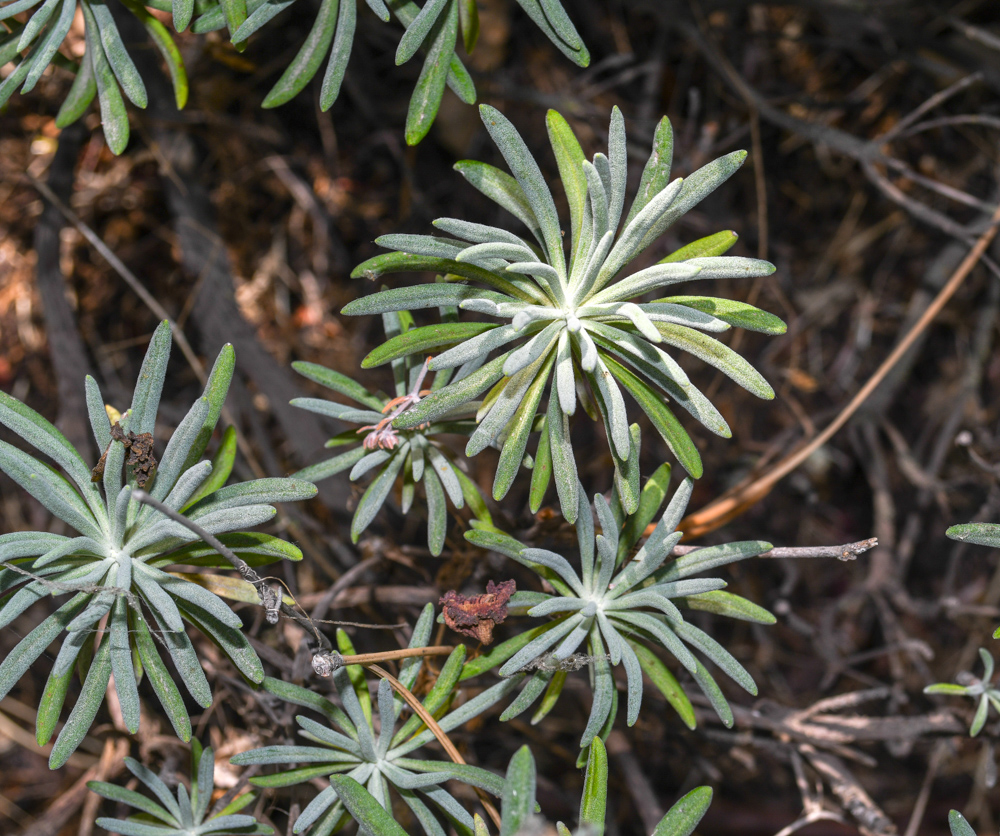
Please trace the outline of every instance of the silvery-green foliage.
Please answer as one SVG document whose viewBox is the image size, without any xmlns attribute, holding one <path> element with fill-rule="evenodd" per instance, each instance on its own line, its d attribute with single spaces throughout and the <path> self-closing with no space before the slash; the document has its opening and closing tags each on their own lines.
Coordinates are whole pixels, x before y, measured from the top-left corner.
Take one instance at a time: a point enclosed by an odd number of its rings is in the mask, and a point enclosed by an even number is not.
<svg viewBox="0 0 1000 836">
<path fill-rule="evenodd" d="M 385 23 L 393 16 L 405 27 L 395 57 L 398 66 L 424 52 L 423 66 L 410 101 L 405 133 L 408 144 L 419 144 L 434 122 L 446 85 L 467 105 L 476 102 L 474 81 L 455 51 L 460 38 L 467 53 L 472 53 L 479 35 L 479 17 L 475 0 L 425 0 L 419 5 L 411 0 L 365 0 L 369 8 Z M 277 107 L 296 97 L 316 75 L 325 57 L 329 55 L 319 96 L 321 110 L 326 111 L 337 101 L 350 56 L 356 27 L 358 0 L 322 0 L 312 27 L 302 47 L 264 100 L 263 107 Z M 211 5 L 192 27 L 196 33 L 227 27 L 234 43 L 241 44 L 296 0 L 230 0 Z M 516 0 L 558 49 L 581 67 L 589 65 L 590 56 L 560 0 Z"/>
<path fill-rule="evenodd" d="M 448 526 L 447 500 L 460 510 L 467 500 L 478 520 L 491 521 L 479 489 L 458 465 L 448 445 L 441 440 L 443 434 L 469 435 L 475 428 L 473 408 L 461 407 L 449 415 L 439 416 L 434 422 L 398 432 L 390 424 L 393 415 L 420 402 L 422 392 L 435 391 L 453 380 L 460 380 L 471 368 L 438 372 L 426 391 L 424 387 L 426 369 L 421 359 L 413 354 L 391 360 L 395 384 L 395 397 L 371 393 L 355 381 L 335 371 L 312 363 L 296 362 L 292 367 L 300 374 L 354 401 L 358 407 L 320 399 L 298 398 L 291 405 L 350 424 L 362 425 L 360 429 L 344 431 L 328 441 L 327 448 L 351 448 L 298 472 L 294 477 L 316 482 L 349 469 L 352 482 L 375 474 L 355 509 L 351 531 L 354 543 L 371 523 L 397 483 L 401 481 L 401 511 L 405 516 L 411 509 L 420 483 L 426 500 L 428 524 L 427 535 L 428 549 L 436 556 L 442 551 Z M 382 315 L 387 337 L 407 333 L 413 326 L 413 319 L 406 311 Z M 446 317 L 454 314 L 442 311 Z"/>
<path fill-rule="evenodd" d="M 412 756 L 416 750 L 435 739 L 415 714 L 397 727 L 404 703 L 384 678 L 379 683 L 374 707 L 361 666 L 346 666 L 332 674 L 340 706 L 311 691 L 273 679 L 264 679 L 264 689 L 288 702 L 312 709 L 323 715 L 323 723 L 298 715 L 299 734 L 314 745 L 275 745 L 240 753 L 231 760 L 235 764 L 299 765 L 268 776 L 250 778 L 252 784 L 263 787 L 284 787 L 327 776 L 332 781 L 301 813 L 292 832 L 320 836 L 330 835 L 346 813 L 344 803 L 338 793 L 336 777 L 343 775 L 364 786 L 384 809 L 392 814 L 390 787 L 400 796 L 428 836 L 437 836 L 444 832 L 428 801 L 446 818 L 471 831 L 473 818 L 442 785 L 454 779 L 497 795 L 503 790 L 500 777 L 477 767 Z M 437 719 L 446 733 L 475 717 L 502 699 L 516 684 L 517 677 L 496 684 Z M 464 666 L 465 647 L 460 645 L 449 657 L 422 704 L 434 716 L 449 703 Z M 409 647 L 427 646 L 434 621 L 433 606 L 428 603 L 417 622 Z M 424 662 L 417 656 L 403 662 L 398 680 L 412 690 Z M 337 637 L 342 651 L 354 653 L 342 632 Z"/>
<path fill-rule="evenodd" d="M 760 623 L 774 623 L 770 613 L 735 595 L 721 591 L 726 585 L 722 579 L 693 577 L 706 571 L 771 550 L 770 544 L 756 540 L 708 547 L 671 560 L 671 552 L 682 536 L 677 529 L 694 485 L 689 477 L 678 487 L 650 536 L 630 560 L 629 555 L 665 500 L 670 468 L 663 465 L 644 487 L 636 515 L 626 516 L 616 493 L 609 504 L 601 494 L 595 495 L 594 508 L 601 533 L 595 535 L 594 516 L 582 499 L 576 522 L 579 556 L 578 566 L 550 550 L 529 547 L 495 529 L 480 527 L 465 534 L 469 542 L 506 555 L 540 574 L 555 590 L 553 594 L 517 591 L 508 606 L 546 620 L 544 626 L 509 641 L 487 654 L 490 664 L 501 664 L 499 674 L 506 677 L 523 670 L 534 671 L 523 690 L 500 718 L 506 720 L 523 712 L 546 692 L 535 722 L 554 707 L 568 670 L 585 664 L 594 694 L 591 713 L 579 745 L 586 748 L 598 734 L 607 734 L 618 705 L 612 667 L 623 664 L 627 681 L 627 721 L 630 726 L 637 722 L 643 693 L 644 670 L 689 725 L 693 725 L 693 711 L 680 685 L 649 649 L 650 644 L 668 650 L 692 676 L 727 726 L 734 718 L 718 685 L 691 649 L 700 651 L 750 694 L 758 693 L 752 678 L 739 662 L 709 635 L 684 618 L 680 607 L 707 610 Z"/>
<path fill-rule="evenodd" d="M 951 810 L 948 817 L 949 823 L 949 828 L 952 836 L 977 836 L 974 830 L 962 814 L 956 810 Z"/>
<path fill-rule="evenodd" d="M 958 683 L 938 683 L 925 687 L 924 694 L 941 694 L 967 696 L 979 701 L 970 729 L 970 736 L 976 737 L 986 723 L 990 704 L 1000 713 L 1000 690 L 991 683 L 995 665 L 993 657 L 985 648 L 979 648 L 979 654 L 984 666 L 984 673 L 981 679 L 977 679 L 971 673 L 965 672 L 958 675 Z"/>
<path fill-rule="evenodd" d="M 184 625 L 189 623 L 215 642 L 247 678 L 258 683 L 265 676 L 259 658 L 241 631 L 242 621 L 223 600 L 197 582 L 212 583 L 212 575 L 167 573 L 169 566 L 232 567 L 187 528 L 131 498 L 136 479 L 124 475 L 125 447 L 112 439 L 110 421 L 97 382 L 88 376 L 86 386 L 90 422 L 99 448 L 108 451 L 102 481 L 97 484 L 83 458 L 51 423 L 18 400 L 0 392 L 0 422 L 60 468 L 61 472 L 14 446 L 0 441 L 0 470 L 79 535 L 21 532 L 0 535 L 0 629 L 45 597 L 72 596 L 25 636 L 0 664 L 0 699 L 8 692 L 60 634 L 67 631 L 43 692 L 37 716 L 37 740 L 43 746 L 52 736 L 77 669 L 83 685 L 51 752 L 50 767 L 62 766 L 87 733 L 101 705 L 112 674 L 126 727 L 133 733 L 139 728 L 140 708 L 137 682 L 146 675 L 180 738 L 190 740 L 191 723 L 178 686 L 160 656 L 165 648 L 190 695 L 205 709 L 212 704 L 211 690 Z M 301 551 L 278 538 L 246 530 L 270 520 L 276 512 L 271 503 L 306 499 L 316 493 L 314 484 L 294 479 L 262 479 L 225 486 L 236 446 L 225 443 L 212 462 L 200 461 L 219 418 L 234 368 L 234 349 L 227 345 L 217 358 L 204 391 L 170 437 L 147 492 L 218 537 L 252 566 L 284 559 L 301 560 Z M 153 432 L 171 344 L 169 323 L 157 327 L 144 360 L 129 410 L 120 419 L 122 429 L 139 435 Z"/>
<path fill-rule="evenodd" d="M 214 815 L 209 815 L 214 785 L 214 753 L 211 747 L 203 749 L 197 739 L 192 739 L 190 791 L 178 781 L 175 797 L 162 779 L 142 764 L 130 757 L 125 758 L 126 768 L 158 798 L 158 802 L 133 790 L 102 781 L 89 781 L 88 787 L 103 798 L 132 807 L 141 812 L 125 820 L 102 817 L 95 822 L 100 828 L 127 836 L 261 836 L 270 836 L 274 831 L 271 827 L 257 822 L 254 816 L 238 812 L 254 801 L 254 793 L 243 793 Z"/>
<path fill-rule="evenodd" d="M 544 832 L 543 819 L 535 813 L 536 768 L 533 756 L 527 746 L 522 746 L 511 759 L 506 773 L 502 800 L 500 836 L 514 836 L 531 832 Z M 579 816 L 579 827 L 572 832 L 561 822 L 556 822 L 556 832 L 561 836 L 603 836 L 605 830 L 608 784 L 608 763 L 606 750 L 599 736 L 589 749 Z M 691 791 L 671 807 L 655 827 L 651 836 L 690 836 L 707 811 L 712 798 L 712 789 L 703 785 Z M 489 832 L 484 821 L 477 816 L 475 836 L 488 836 Z M 375 836 L 391 836 L 377 831 Z M 538 823 L 537 830 L 531 828 Z"/>
<path fill-rule="evenodd" d="M 23 94 L 32 90 L 51 63 L 75 71 L 76 77 L 56 118 L 56 127 L 63 127 L 77 120 L 86 112 L 94 98 L 98 97 L 105 136 L 112 151 L 120 155 L 129 141 L 129 123 L 122 92 L 136 107 L 145 108 L 148 100 L 145 86 L 126 47 L 108 3 L 101 0 L 0 0 L 0 28 L 0 50 L 0 67 L 15 61 L 16 66 L 0 85 L 0 108 L 20 86 Z M 184 108 L 188 95 L 188 82 L 181 55 L 166 27 L 146 7 L 159 8 L 162 3 L 121 0 L 121 6 L 141 22 L 166 63 L 173 84 L 177 108 Z M 78 9 L 84 25 L 85 51 L 77 66 L 58 51 L 70 31 Z M 25 24 L 14 19 L 14 15 L 34 9 Z M 188 21 L 194 6 L 194 0 L 177 0 L 177 5 L 189 5 Z M 176 12 L 174 22 L 182 30 L 187 24 L 179 25 Z"/>
<path fill-rule="evenodd" d="M 485 394 L 466 452 L 471 457 L 495 442 L 503 445 L 493 489 L 496 500 L 506 495 L 521 463 L 539 410 L 544 423 L 535 460 L 543 465 L 531 506 L 537 508 L 553 472 L 564 516 L 572 522 L 578 506 L 576 462 L 570 439 L 570 419 L 579 407 L 603 422 L 622 486 L 622 502 L 631 513 L 638 502 L 637 479 L 624 475 L 637 469 L 636 435 L 630 429 L 622 388 L 638 403 L 685 469 L 697 479 L 703 469 L 697 450 L 666 401 L 671 400 L 713 432 L 728 437 L 731 431 L 720 413 L 687 377 L 669 350 L 683 350 L 714 366 L 759 397 L 773 398 L 772 388 L 745 359 L 712 336 L 735 325 L 771 334 L 785 331 L 780 319 L 743 303 L 700 296 L 661 296 L 665 288 L 690 279 L 747 278 L 770 275 L 775 267 L 763 260 L 723 255 L 737 239 L 733 232 L 722 232 L 694 242 L 651 266 L 629 273 L 629 264 L 685 213 L 722 184 L 739 168 L 747 155 L 740 150 L 707 164 L 686 179 L 670 180 L 673 138 L 669 120 L 662 119 L 636 197 L 625 212 L 627 161 L 624 119 L 617 107 L 612 112 L 608 153 L 586 160 L 577 138 L 561 115 L 548 112 L 549 134 L 571 213 L 565 237 L 550 190 L 535 159 L 512 124 L 499 111 L 485 105 L 480 108 L 483 121 L 514 176 L 481 162 L 461 161 L 455 168 L 474 186 L 518 219 L 529 234 L 444 217 L 434 225 L 448 236 L 388 235 L 376 242 L 394 251 L 357 266 L 352 276 L 374 279 L 391 272 L 438 272 L 447 281 L 387 290 L 349 302 L 343 313 L 356 315 L 453 306 L 502 321 L 429 326 L 395 337 L 362 364 L 366 367 L 409 352 L 438 350 L 430 364 L 432 371 L 457 367 L 474 360 L 482 364 L 476 371 L 444 387 L 394 423 L 401 430 L 432 419 Z M 540 407 L 548 387 L 548 407 Z"/>
</svg>

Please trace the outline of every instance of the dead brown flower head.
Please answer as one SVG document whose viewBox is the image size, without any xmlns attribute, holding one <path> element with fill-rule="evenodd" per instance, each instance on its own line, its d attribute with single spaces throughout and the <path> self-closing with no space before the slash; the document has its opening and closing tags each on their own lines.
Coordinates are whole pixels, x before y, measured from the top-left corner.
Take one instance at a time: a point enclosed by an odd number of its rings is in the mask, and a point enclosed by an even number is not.
<svg viewBox="0 0 1000 836">
<path fill-rule="evenodd" d="M 507 603 L 517 587 L 513 579 L 496 584 L 492 581 L 488 582 L 486 593 L 473 596 L 462 595 L 451 589 L 438 601 L 442 607 L 445 624 L 453 630 L 476 639 L 486 646 L 492 642 L 494 627 L 504 621 L 507 615 Z"/>
</svg>

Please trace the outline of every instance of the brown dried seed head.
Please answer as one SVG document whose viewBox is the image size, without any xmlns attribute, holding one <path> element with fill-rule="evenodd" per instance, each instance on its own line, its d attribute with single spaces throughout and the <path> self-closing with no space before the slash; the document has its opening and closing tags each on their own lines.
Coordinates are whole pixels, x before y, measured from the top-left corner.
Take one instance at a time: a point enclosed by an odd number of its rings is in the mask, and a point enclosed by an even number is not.
<svg viewBox="0 0 1000 836">
<path fill-rule="evenodd" d="M 492 581 L 488 582 L 486 593 L 473 596 L 464 596 L 450 589 L 438 602 L 443 608 L 443 615 L 446 626 L 457 632 L 474 638 L 487 645 L 492 642 L 494 626 L 504 621 L 507 615 L 507 603 L 517 587 L 513 579 L 496 584 Z"/>
</svg>

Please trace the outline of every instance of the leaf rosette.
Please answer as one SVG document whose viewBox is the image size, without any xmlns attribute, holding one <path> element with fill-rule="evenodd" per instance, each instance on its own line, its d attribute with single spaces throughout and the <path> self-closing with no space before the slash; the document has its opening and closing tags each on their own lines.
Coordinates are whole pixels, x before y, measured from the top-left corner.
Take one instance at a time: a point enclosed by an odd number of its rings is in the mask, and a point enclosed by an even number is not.
<svg viewBox="0 0 1000 836">
<path fill-rule="evenodd" d="M 429 369 L 439 371 L 479 361 L 476 371 L 444 387 L 394 422 L 402 430 L 430 420 L 476 398 L 484 397 L 465 453 L 471 457 L 492 444 L 503 444 L 492 493 L 498 501 L 507 493 L 524 458 L 529 436 L 541 411 L 543 428 L 534 460 L 542 465 L 531 503 L 536 510 L 553 473 L 564 516 L 572 522 L 579 506 L 577 473 L 569 422 L 579 406 L 605 427 L 623 503 L 633 513 L 639 500 L 637 442 L 628 420 L 623 389 L 637 402 L 683 467 L 696 479 L 703 471 L 698 451 L 666 401 L 679 405 L 709 430 L 727 438 L 731 433 L 725 419 L 683 371 L 667 349 L 682 350 L 710 364 L 759 397 L 773 398 L 773 389 L 745 359 L 709 334 L 725 331 L 734 325 L 775 335 L 786 330 L 780 319 L 747 304 L 700 296 L 660 296 L 664 288 L 692 279 L 751 278 L 773 274 L 774 266 L 763 260 L 723 255 L 737 240 L 733 232 L 721 232 L 687 245 L 656 264 L 630 273 L 626 268 L 684 214 L 722 184 L 743 164 L 746 154 L 741 150 L 709 163 L 685 179 L 670 180 L 673 139 L 668 119 L 661 120 L 636 198 L 624 214 L 627 168 L 624 118 L 616 107 L 612 114 L 608 152 L 588 160 L 564 117 L 549 111 L 548 130 L 570 209 L 568 257 L 553 196 L 528 148 L 512 124 L 494 108 L 480 107 L 483 121 L 514 176 L 482 162 L 461 161 L 455 168 L 475 187 L 517 218 L 531 234 L 527 237 L 496 227 L 449 218 L 435 220 L 435 227 L 453 237 L 389 234 L 376 242 L 395 251 L 362 263 L 351 275 L 375 279 L 387 273 L 435 271 L 446 281 L 386 290 L 350 302 L 342 311 L 350 316 L 453 305 L 503 322 L 457 323 L 411 329 L 370 354 L 363 365 L 378 365 L 385 357 L 446 347 L 432 358 Z M 548 407 L 540 406 L 548 387 Z"/>
<path fill-rule="evenodd" d="M 751 695 L 758 692 L 751 675 L 716 640 L 685 618 L 680 608 L 709 611 L 763 624 L 774 623 L 774 617 L 761 607 L 723 590 L 726 585 L 722 579 L 693 577 L 709 570 L 771 550 L 769 542 L 749 541 L 706 547 L 670 560 L 672 551 L 683 534 L 675 530 L 686 508 L 694 484 L 689 477 L 678 487 L 653 531 L 630 560 L 629 555 L 665 500 L 670 468 L 664 464 L 643 488 L 638 513 L 627 517 L 616 492 L 609 504 L 601 494 L 595 495 L 594 508 L 601 533 L 595 535 L 594 514 L 582 503 L 575 523 L 580 552 L 578 571 L 565 557 L 546 549 L 530 548 L 495 529 L 481 527 L 465 535 L 472 544 L 504 554 L 538 573 L 555 590 L 553 594 L 517 591 L 508 606 L 548 620 L 544 625 L 505 642 L 467 665 L 469 677 L 498 664 L 501 677 L 533 670 L 525 687 L 500 718 L 506 720 L 521 714 L 545 693 L 542 705 L 532 722 L 540 721 L 556 704 L 568 671 L 584 665 L 588 670 L 594 694 L 591 712 L 580 745 L 586 748 L 597 734 L 606 735 L 617 711 L 617 694 L 611 667 L 623 664 L 627 681 L 627 721 L 630 726 L 637 722 L 643 694 L 644 671 L 689 726 L 694 727 L 694 711 L 679 682 L 649 648 L 658 646 L 670 652 L 689 673 L 727 726 L 733 723 L 733 714 L 716 681 L 691 649 L 701 652 Z"/>
<path fill-rule="evenodd" d="M 241 630 L 243 622 L 218 595 L 241 598 L 249 585 L 245 581 L 201 572 L 168 572 L 169 567 L 233 568 L 184 526 L 134 499 L 135 475 L 126 480 L 125 445 L 112 439 L 112 426 L 97 382 L 87 377 L 86 391 L 90 422 L 99 448 L 106 451 L 100 483 L 72 444 L 48 421 L 18 400 L 0 392 L 0 422 L 57 465 L 63 472 L 0 440 L 0 470 L 77 533 L 75 537 L 39 532 L 19 532 L 0 535 L 0 629 L 46 596 L 73 596 L 26 635 L 0 664 L 0 697 L 4 697 L 60 634 L 67 633 L 53 665 L 37 711 L 37 740 L 43 746 L 52 737 L 76 669 L 83 687 L 51 751 L 50 767 L 62 766 L 90 729 L 112 675 L 126 728 L 134 734 L 140 723 L 139 679 L 145 674 L 179 737 L 191 738 L 191 722 L 179 688 L 160 655 L 165 648 L 189 694 L 205 709 L 212 705 L 212 691 L 184 625 L 192 625 L 219 646 L 246 678 L 259 683 L 264 675 L 260 660 Z M 223 348 L 203 392 L 171 436 L 146 490 L 153 498 L 178 511 L 221 540 L 250 565 L 259 566 L 281 559 L 301 560 L 301 551 L 276 537 L 244 530 L 269 521 L 277 513 L 271 503 L 309 499 L 317 490 L 311 483 L 294 479 L 262 479 L 225 486 L 235 456 L 235 433 L 229 431 L 213 461 L 200 461 L 218 421 L 233 372 L 235 357 L 232 346 Z M 139 436 L 153 432 L 171 344 L 169 323 L 163 322 L 155 331 L 142 366 L 130 408 L 120 419 L 121 430 Z"/>
<path fill-rule="evenodd" d="M 214 786 L 214 753 L 211 747 L 203 749 L 197 739 L 192 739 L 191 791 L 178 781 L 175 797 L 162 779 L 141 763 L 130 757 L 125 757 L 125 766 L 158 800 L 154 800 L 133 790 L 102 781 L 90 781 L 86 786 L 103 798 L 132 807 L 140 812 L 126 819 L 98 818 L 95 823 L 106 830 L 127 836 L 244 836 L 269 836 L 275 831 L 269 826 L 258 823 L 252 815 L 240 812 L 257 798 L 253 793 L 241 794 L 213 816 L 209 814 Z"/>
<path fill-rule="evenodd" d="M 434 556 L 441 554 L 448 528 L 447 501 L 460 510 L 467 502 L 478 519 L 488 523 L 491 518 L 476 484 L 462 471 L 443 435 L 468 435 L 475 429 L 474 410 L 463 406 L 431 422 L 401 431 L 392 427 L 393 418 L 419 403 L 423 397 L 470 372 L 472 367 L 438 372 L 426 390 L 426 365 L 414 354 L 391 360 L 395 384 L 395 397 L 372 393 L 343 374 L 313 363 L 295 362 L 292 366 L 298 373 L 353 401 L 357 407 L 317 398 L 297 398 L 291 405 L 347 423 L 363 425 L 358 429 L 342 432 L 328 441 L 327 448 L 351 448 L 297 472 L 296 478 L 317 482 L 349 469 L 351 482 L 376 473 L 358 503 L 352 520 L 351 535 L 355 543 L 375 518 L 396 484 L 402 482 L 400 510 L 404 516 L 410 511 L 417 495 L 417 486 L 422 484 L 428 517 L 427 536 L 428 548 Z M 408 333 L 414 322 L 406 311 L 382 316 L 387 337 Z M 454 317 L 454 311 L 443 310 L 444 317 Z"/>
<path fill-rule="evenodd" d="M 404 703 L 385 679 L 380 680 L 374 708 L 361 666 L 340 667 L 332 676 L 341 707 L 310 690 L 269 678 L 264 681 L 264 689 L 286 701 L 320 712 L 325 723 L 298 715 L 299 734 L 314 745 L 278 745 L 255 749 L 233 757 L 234 765 L 273 764 L 289 767 L 272 775 L 253 777 L 250 782 L 259 787 L 284 787 L 326 777 L 332 782 L 313 799 L 298 818 L 292 832 L 323 836 L 333 833 L 347 813 L 338 789 L 341 775 L 363 786 L 385 811 L 392 815 L 390 787 L 398 794 L 428 836 L 438 836 L 445 832 L 430 804 L 448 820 L 470 833 L 474 819 L 442 785 L 452 779 L 500 796 L 503 786 L 502 778 L 475 766 L 415 757 L 411 753 L 435 739 L 417 714 L 412 715 L 397 728 Z M 460 645 L 452 652 L 422 704 L 447 733 L 489 709 L 513 689 L 520 677 L 504 680 L 483 691 L 453 710 L 447 711 L 465 662 L 465 647 Z M 426 647 L 434 622 L 433 606 L 428 603 L 417 622 L 409 647 Z M 411 657 L 402 664 L 398 679 L 407 689 L 413 689 L 423 664 L 420 657 Z M 345 654 L 355 653 L 345 633 L 338 631 L 338 645 Z"/>
</svg>

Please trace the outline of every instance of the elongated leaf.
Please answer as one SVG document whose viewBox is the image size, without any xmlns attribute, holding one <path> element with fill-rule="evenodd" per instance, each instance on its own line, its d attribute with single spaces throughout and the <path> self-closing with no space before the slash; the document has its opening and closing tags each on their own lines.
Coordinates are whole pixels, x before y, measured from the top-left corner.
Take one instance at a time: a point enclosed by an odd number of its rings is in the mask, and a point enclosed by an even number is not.
<svg viewBox="0 0 1000 836">
<path fill-rule="evenodd" d="M 653 831 L 652 836 L 690 836 L 707 811 L 712 799 L 712 789 L 706 786 L 694 789 L 673 805 Z"/>
<path fill-rule="evenodd" d="M 159 700 L 178 737 L 185 742 L 190 741 L 192 730 L 190 720 L 183 698 L 177 686 L 160 657 L 143 615 L 132 610 L 129 614 L 129 621 L 137 653 L 145 673 L 148 677 Z"/>
<path fill-rule="evenodd" d="M 558 0 L 518 0 L 519 5 L 523 8 L 554 45 L 569 59 L 581 67 L 587 67 L 590 62 L 590 55 Z"/>
<path fill-rule="evenodd" d="M 86 111 L 97 94 L 97 87 L 92 60 L 89 51 L 82 56 L 79 67 L 72 85 L 56 116 L 55 123 L 56 127 L 62 129 L 78 120 Z"/>
<path fill-rule="evenodd" d="M 111 642 L 106 640 L 102 643 L 95 656 L 78 697 L 71 712 L 52 749 L 49 760 L 50 769 L 57 769 L 63 766 L 85 737 L 104 699 L 104 694 L 111 677 L 111 661 L 110 656 Z"/>
<path fill-rule="evenodd" d="M 274 108 L 286 103 L 299 93 L 315 75 L 332 42 L 337 23 L 337 17 L 340 0 L 322 0 L 313 25 L 300 50 L 262 102 L 263 108 Z M 230 29 L 235 33 L 239 29 L 231 24 Z"/>
<path fill-rule="evenodd" d="M 392 360 L 435 348 L 457 344 L 498 327 L 492 323 L 483 323 L 465 322 L 463 323 L 446 323 L 414 328 L 387 341 L 367 355 L 361 364 L 362 368 L 371 368 L 383 365 Z"/>
<path fill-rule="evenodd" d="M 598 736 L 592 743 L 589 751 L 579 818 L 581 825 L 588 827 L 595 836 L 603 836 L 605 823 L 608 785 L 608 766 L 607 753 L 603 742 Z"/>
<path fill-rule="evenodd" d="M 398 825 L 392 817 L 371 795 L 365 788 L 352 778 L 340 775 L 331 775 L 329 780 L 337 795 L 354 818 L 365 828 L 376 836 L 406 836 L 406 832 Z"/>
<path fill-rule="evenodd" d="M 458 31 L 458 10 L 456 1 L 449 0 L 445 11 L 440 16 L 430 35 L 433 39 L 409 104 L 406 122 L 405 137 L 408 145 L 416 145 L 426 136 L 437 114 L 449 75 Z M 433 5 L 436 0 L 426 0 L 424 10 Z"/>
<path fill-rule="evenodd" d="M 737 234 L 729 229 L 697 240 L 675 251 L 662 259 L 657 263 L 662 264 L 678 262 L 693 258 L 721 256 L 731 248 L 738 240 Z"/>
</svg>

